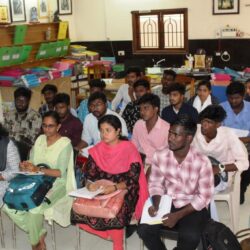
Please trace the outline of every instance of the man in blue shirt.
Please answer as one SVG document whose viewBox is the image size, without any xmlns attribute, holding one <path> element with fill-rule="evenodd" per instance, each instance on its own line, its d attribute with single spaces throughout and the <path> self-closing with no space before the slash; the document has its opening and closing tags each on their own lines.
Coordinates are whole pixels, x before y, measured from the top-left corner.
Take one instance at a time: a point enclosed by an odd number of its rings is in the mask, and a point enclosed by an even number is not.
<svg viewBox="0 0 250 250">
<path fill-rule="evenodd" d="M 185 96 L 185 85 L 176 82 L 169 85 L 168 90 L 168 92 L 170 100 L 171 105 L 168 106 L 163 109 L 161 115 L 164 120 L 171 124 L 181 115 L 184 114 L 188 115 L 196 124 L 198 121 L 198 113 L 196 109 L 190 105 L 184 102 Z"/>
<path fill-rule="evenodd" d="M 249 131 L 247 135 L 243 137 L 240 133 L 238 133 L 239 139 L 247 146 L 249 157 L 250 159 L 250 118 L 249 120 L 250 114 L 250 103 L 245 101 L 244 102 L 245 91 L 245 87 L 243 83 L 237 82 L 232 82 L 227 86 L 226 93 L 228 101 L 221 103 L 221 105 L 225 110 L 227 112 L 227 116 L 222 125 L 232 128 L 236 129 L 237 134 L 237 129 Z M 248 170 L 244 171 L 241 176 L 241 190 L 240 203 L 243 204 L 244 202 L 244 195 L 248 185 L 250 184 L 250 170 L 248 167 Z"/>
</svg>

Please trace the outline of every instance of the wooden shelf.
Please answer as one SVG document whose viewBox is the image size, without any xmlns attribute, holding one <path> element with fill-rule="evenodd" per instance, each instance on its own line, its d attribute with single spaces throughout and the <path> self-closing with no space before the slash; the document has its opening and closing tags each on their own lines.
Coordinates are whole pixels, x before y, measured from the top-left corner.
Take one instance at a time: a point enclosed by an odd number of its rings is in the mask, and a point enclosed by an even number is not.
<svg viewBox="0 0 250 250">
<path fill-rule="evenodd" d="M 0 25 L 0 32 L 1 36 L 0 43 L 0 47 L 8 47 L 17 46 L 30 45 L 32 46 L 32 50 L 26 62 L 19 64 L 4 67 L 0 67 L 0 71 L 7 68 L 19 67 L 23 68 L 28 67 L 33 67 L 41 65 L 44 66 L 50 66 L 56 61 L 62 57 L 58 57 L 45 59 L 36 60 L 36 56 L 42 42 L 43 43 L 56 42 L 59 28 L 59 23 L 27 23 L 26 25 L 28 26 L 25 38 L 23 44 L 14 45 L 14 41 L 15 25 Z M 49 27 L 51 31 L 50 40 L 46 40 L 46 33 Z M 67 38 L 69 38 L 69 32 L 67 32 Z"/>
</svg>

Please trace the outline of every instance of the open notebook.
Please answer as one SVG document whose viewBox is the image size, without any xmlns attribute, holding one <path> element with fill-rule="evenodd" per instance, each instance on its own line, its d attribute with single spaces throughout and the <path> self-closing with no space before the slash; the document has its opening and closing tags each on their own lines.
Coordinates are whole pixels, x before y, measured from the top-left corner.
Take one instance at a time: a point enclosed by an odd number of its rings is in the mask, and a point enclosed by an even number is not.
<svg viewBox="0 0 250 250">
<path fill-rule="evenodd" d="M 152 217 L 149 215 L 148 210 L 152 205 L 152 203 L 151 198 L 148 198 L 144 205 L 141 219 L 140 223 L 143 224 L 149 224 L 151 225 L 164 223 L 162 221 L 162 217 L 166 214 L 170 212 L 172 203 L 172 199 L 171 197 L 167 195 L 163 195 L 161 198 L 160 204 L 159 205 L 159 209 L 156 216 Z"/>
</svg>

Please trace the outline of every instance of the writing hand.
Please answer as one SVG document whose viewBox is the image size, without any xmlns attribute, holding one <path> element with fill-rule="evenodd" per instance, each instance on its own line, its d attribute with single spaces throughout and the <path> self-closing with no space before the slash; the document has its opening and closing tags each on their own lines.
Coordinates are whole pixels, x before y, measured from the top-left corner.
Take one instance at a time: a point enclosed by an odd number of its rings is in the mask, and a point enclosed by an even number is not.
<svg viewBox="0 0 250 250">
<path fill-rule="evenodd" d="M 155 217 L 157 215 L 158 209 L 157 210 L 154 206 L 150 206 L 152 207 L 149 207 L 148 212 L 151 217 Z"/>
</svg>

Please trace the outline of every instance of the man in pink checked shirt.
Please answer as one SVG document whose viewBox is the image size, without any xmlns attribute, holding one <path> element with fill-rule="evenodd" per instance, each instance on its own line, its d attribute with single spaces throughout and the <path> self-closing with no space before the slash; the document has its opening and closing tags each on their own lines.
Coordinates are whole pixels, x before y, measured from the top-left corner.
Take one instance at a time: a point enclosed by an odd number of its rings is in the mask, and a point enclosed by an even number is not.
<svg viewBox="0 0 250 250">
<path fill-rule="evenodd" d="M 204 155 L 200 153 L 190 145 L 197 130 L 197 126 L 188 116 L 184 115 L 179 118 L 171 124 L 169 132 L 168 141 L 169 146 L 155 152 L 153 157 L 152 170 L 149 180 L 149 192 L 152 199 L 152 205 L 149 209 L 149 213 L 152 217 L 156 215 L 159 208 L 159 205 L 162 195 L 167 194 L 172 197 L 173 203 L 170 213 L 163 216 L 162 221 L 163 224 L 155 225 L 139 224 L 138 233 L 149 250 L 166 250 L 165 244 L 161 241 L 159 232 L 162 227 L 172 228 L 178 231 L 179 235 L 176 249 L 181 250 L 195 250 L 199 243 L 201 235 L 209 217 L 207 207 L 210 202 L 214 189 L 214 183 L 212 167 L 208 158 Z"/>
</svg>

